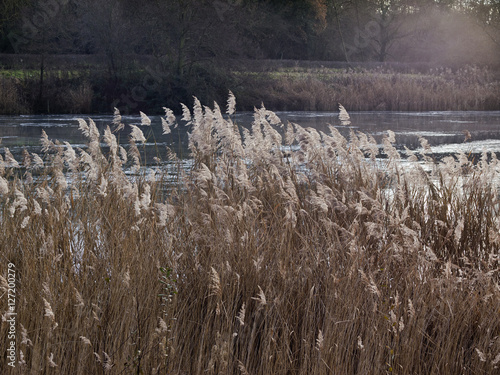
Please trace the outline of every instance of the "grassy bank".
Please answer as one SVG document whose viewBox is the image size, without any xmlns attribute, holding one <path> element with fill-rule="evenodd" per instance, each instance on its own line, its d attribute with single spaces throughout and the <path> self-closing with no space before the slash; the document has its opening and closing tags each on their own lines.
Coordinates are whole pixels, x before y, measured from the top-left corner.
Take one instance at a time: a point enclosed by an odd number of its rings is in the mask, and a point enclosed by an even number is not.
<svg viewBox="0 0 500 375">
<path fill-rule="evenodd" d="M 317 68 L 307 69 L 296 67 L 269 72 L 253 73 L 240 73 L 241 81 L 246 82 L 238 97 L 243 96 L 244 101 L 255 101 L 259 99 L 275 110 L 294 110 L 331 111 L 335 109 L 338 102 L 343 102 L 346 108 L 355 111 L 378 110 L 403 111 L 462 110 L 500 110 L 500 82 L 493 72 L 475 67 L 468 67 L 456 69 L 432 68 L 423 72 L 412 72 L 409 68 L 403 71 L 385 67 L 346 69 Z"/>
<path fill-rule="evenodd" d="M 29 113 L 87 113 L 110 112 L 117 106 L 124 113 L 136 113 L 140 111 L 155 113 L 165 104 L 180 112 L 179 102 L 189 102 L 196 92 L 204 102 L 222 101 L 228 89 L 233 89 L 239 98 L 239 110 L 250 110 L 264 102 L 273 110 L 290 110 L 333 111 L 341 101 L 351 111 L 377 110 L 408 111 L 455 110 L 500 110 L 500 80 L 497 71 L 476 67 L 465 67 L 452 69 L 410 64 L 362 65 L 351 67 L 319 67 L 306 63 L 293 66 L 274 64 L 268 66 L 263 63 L 260 69 L 253 65 L 218 67 L 207 65 L 194 65 L 182 76 L 167 70 L 161 70 L 151 62 L 142 67 L 132 64 L 116 75 L 109 74 L 102 65 L 90 66 L 68 65 L 68 69 L 47 68 L 42 83 L 39 71 L 32 68 L 22 69 L 13 67 L 0 71 L 0 113 L 6 114 Z"/>
<path fill-rule="evenodd" d="M 89 138 L 89 148 L 83 151 L 42 138 L 47 153 L 41 161 L 34 153 L 16 162 L 5 150 L 0 179 L 1 289 L 13 293 L 9 280 L 15 276 L 15 302 L 3 296 L 0 307 L 3 318 L 0 333 L 5 339 L 10 332 L 8 307 L 15 309 L 15 369 L 8 368 L 8 340 L 0 340 L 0 366 L 5 373 L 104 374 L 140 373 L 179 374 L 430 374 L 483 374 L 497 372 L 500 365 L 500 292 L 499 287 L 500 207 L 498 197 L 498 162 L 492 154 L 473 164 L 462 154 L 435 164 L 429 174 L 418 165 L 403 168 L 390 131 L 383 139 L 383 152 L 389 157 L 382 162 L 373 159 L 378 150 L 373 140 L 357 132 L 347 141 L 332 126 L 330 134 L 319 134 L 311 129 L 287 126 L 281 134 L 279 119 L 264 107 L 256 111 L 253 127 L 241 136 L 232 122 L 223 119 L 219 107 L 211 109 L 196 101 L 192 113 L 185 108 L 181 126 L 190 125 L 192 166 L 167 177 L 159 168 L 155 174 L 140 169 L 139 150 L 144 139 L 141 128 L 132 128 L 128 150 L 119 148 L 109 128 L 101 135 L 92 123 L 80 122 L 80 128 Z M 165 131 L 174 126 L 171 116 L 165 117 Z M 178 163 L 174 154 L 165 153 L 162 159 Z M 424 139 L 421 157 L 429 159 Z M 227 112 L 233 113 L 234 101 L 230 97 Z M 149 120 L 143 117 L 143 131 Z"/>
</svg>

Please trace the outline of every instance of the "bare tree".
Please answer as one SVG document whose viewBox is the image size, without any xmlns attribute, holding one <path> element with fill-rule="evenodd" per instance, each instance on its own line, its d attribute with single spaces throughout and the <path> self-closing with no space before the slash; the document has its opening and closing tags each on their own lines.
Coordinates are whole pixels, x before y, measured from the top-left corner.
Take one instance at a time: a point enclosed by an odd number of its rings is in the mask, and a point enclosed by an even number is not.
<svg viewBox="0 0 500 375">
<path fill-rule="evenodd" d="M 123 68 L 126 61 L 124 56 L 132 51 L 139 31 L 135 26 L 131 17 L 125 14 L 122 1 L 118 0 L 109 0 L 104 2 L 97 0 L 85 0 L 79 2 L 77 11 L 79 16 L 80 28 L 79 37 L 82 48 L 91 53 L 102 54 L 105 58 L 109 76 L 116 81 Z"/>
</svg>

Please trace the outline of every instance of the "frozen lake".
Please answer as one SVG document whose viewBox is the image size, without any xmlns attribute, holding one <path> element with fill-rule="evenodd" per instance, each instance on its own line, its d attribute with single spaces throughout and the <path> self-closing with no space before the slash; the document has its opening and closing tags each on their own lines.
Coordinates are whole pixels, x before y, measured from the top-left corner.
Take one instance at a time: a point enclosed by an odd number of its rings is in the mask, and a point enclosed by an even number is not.
<svg viewBox="0 0 500 375">
<path fill-rule="evenodd" d="M 351 129 L 373 135 L 379 141 L 386 130 L 395 131 L 397 145 L 401 147 L 406 146 L 411 149 L 417 149 L 420 145 L 417 137 L 422 136 L 428 140 L 435 154 L 447 154 L 462 150 L 466 152 L 479 153 L 485 150 L 500 154 L 500 111 L 482 112 L 351 112 L 351 126 L 341 126 L 337 112 L 276 112 L 284 123 L 288 121 L 296 123 L 304 127 L 310 127 L 328 132 L 327 124 L 331 124 L 347 137 Z M 77 147 L 85 147 L 86 140 L 78 129 L 77 118 L 93 119 L 101 131 L 112 122 L 112 115 L 51 115 L 47 116 L 37 115 L 28 115 L 24 116 L 0 116 L 0 150 L 7 146 L 14 155 L 19 154 L 24 147 L 31 152 L 40 152 L 40 137 L 43 129 L 52 140 L 67 141 Z M 187 133 L 190 129 L 181 123 L 177 129 L 173 129 L 171 135 L 162 135 L 160 116 L 151 116 L 152 127 L 141 127 L 147 139 L 147 147 L 158 151 L 160 155 L 165 155 L 165 146 L 169 147 L 186 156 Z M 253 113 L 244 111 L 231 117 L 237 125 L 246 126 L 251 125 Z M 126 124 L 140 124 L 140 116 L 123 116 L 122 121 Z M 128 144 L 128 127 L 118 135 L 122 144 Z M 464 131 L 469 131 L 473 139 L 464 143 Z"/>
</svg>

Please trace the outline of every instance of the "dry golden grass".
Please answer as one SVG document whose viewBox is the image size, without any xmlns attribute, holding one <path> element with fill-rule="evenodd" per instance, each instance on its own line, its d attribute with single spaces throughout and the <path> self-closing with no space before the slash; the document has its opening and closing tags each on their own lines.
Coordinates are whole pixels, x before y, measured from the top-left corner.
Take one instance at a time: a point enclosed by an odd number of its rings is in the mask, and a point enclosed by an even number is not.
<svg viewBox="0 0 500 375">
<path fill-rule="evenodd" d="M 137 126 L 127 159 L 109 128 L 101 135 L 92 122 L 80 121 L 80 127 L 89 140 L 88 150 L 78 150 L 43 139 L 47 151 L 42 169 L 36 155 L 27 155 L 17 168 L 8 156 L 1 166 L 0 189 L 1 276 L 6 279 L 8 263 L 16 265 L 16 369 L 8 367 L 6 358 L 8 325 L 4 318 L 0 331 L 1 369 L 7 374 L 142 374 L 492 374 L 500 367 L 500 311 L 499 266 L 500 222 L 498 192 L 498 161 L 490 154 L 474 165 L 463 155 L 434 164 L 431 172 L 425 172 L 419 163 L 403 163 L 393 145 L 395 135 L 389 131 L 382 144 L 388 159 L 376 160 L 377 145 L 372 138 L 356 132 L 347 141 L 332 127 L 329 135 L 295 125 L 282 125 L 276 115 L 264 108 L 256 110 L 252 129 L 240 135 L 237 126 L 223 117 L 218 105 L 211 109 L 196 102 L 192 113 L 185 107 L 180 127 L 189 122 L 192 167 L 179 169 L 173 184 L 165 174 L 124 174 L 125 169 L 137 169 L 142 131 Z M 7 299 L 3 295 L 0 312 L 7 318 Z M 234 112 L 234 98 L 231 94 L 227 112 Z M 429 158 L 424 146 L 421 157 Z M 121 127 L 119 114 L 114 125 Z"/>
<path fill-rule="evenodd" d="M 454 71 L 447 69 L 438 69 L 425 73 L 401 73 L 389 69 L 347 70 L 331 69 L 289 70 L 282 72 L 260 73 L 256 75 L 240 75 L 248 81 L 239 94 L 251 97 L 247 101 L 257 102 L 262 101 L 275 110 L 293 110 L 332 111 L 340 101 L 347 107 L 354 111 L 380 110 L 401 111 L 469 110 L 498 110 L 500 103 L 498 95 L 500 84 L 495 74 L 488 70 L 471 66 Z M 255 87 L 252 94 L 252 82 Z"/>
</svg>

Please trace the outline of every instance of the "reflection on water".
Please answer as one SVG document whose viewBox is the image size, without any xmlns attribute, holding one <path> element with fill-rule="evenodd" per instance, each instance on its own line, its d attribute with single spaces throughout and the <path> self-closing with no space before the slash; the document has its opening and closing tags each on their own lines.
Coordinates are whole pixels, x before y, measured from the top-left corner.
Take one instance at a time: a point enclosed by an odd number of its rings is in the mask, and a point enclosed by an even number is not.
<svg viewBox="0 0 500 375">
<path fill-rule="evenodd" d="M 425 137 L 433 148 L 435 154 L 460 151 L 477 153 L 485 151 L 500 153 L 500 111 L 489 111 L 487 112 L 356 112 L 351 113 L 351 127 L 341 127 L 337 112 L 276 112 L 284 123 L 291 122 L 328 132 L 328 124 L 335 126 L 346 138 L 351 130 L 358 131 L 373 135 L 379 141 L 385 131 L 390 130 L 395 132 L 398 147 L 406 146 L 411 149 L 420 148 L 419 137 Z M 85 147 L 86 139 L 78 129 L 77 118 L 86 116 L 78 115 L 53 115 L 47 116 L 29 115 L 27 116 L 0 116 L 0 131 L 1 145 L 9 148 L 12 153 L 18 154 L 25 148 L 32 152 L 40 152 L 40 137 L 43 129 L 52 140 L 67 141 L 78 147 Z M 161 121 L 159 116 L 151 116 L 152 127 L 141 127 L 147 139 L 146 152 L 152 156 L 158 154 L 165 159 L 165 147 L 169 147 L 184 156 L 187 155 L 187 143 L 189 127 L 185 127 L 182 122 L 170 135 L 162 135 Z M 253 118 L 253 113 L 238 113 L 231 118 L 240 126 L 249 126 Z M 101 132 L 112 122 L 112 116 L 108 115 L 91 115 Z M 123 116 L 122 121 L 126 124 L 140 124 L 140 116 Z M 117 135 L 121 144 L 128 144 L 128 127 Z M 464 130 L 470 131 L 472 139 L 464 144 Z"/>
</svg>

